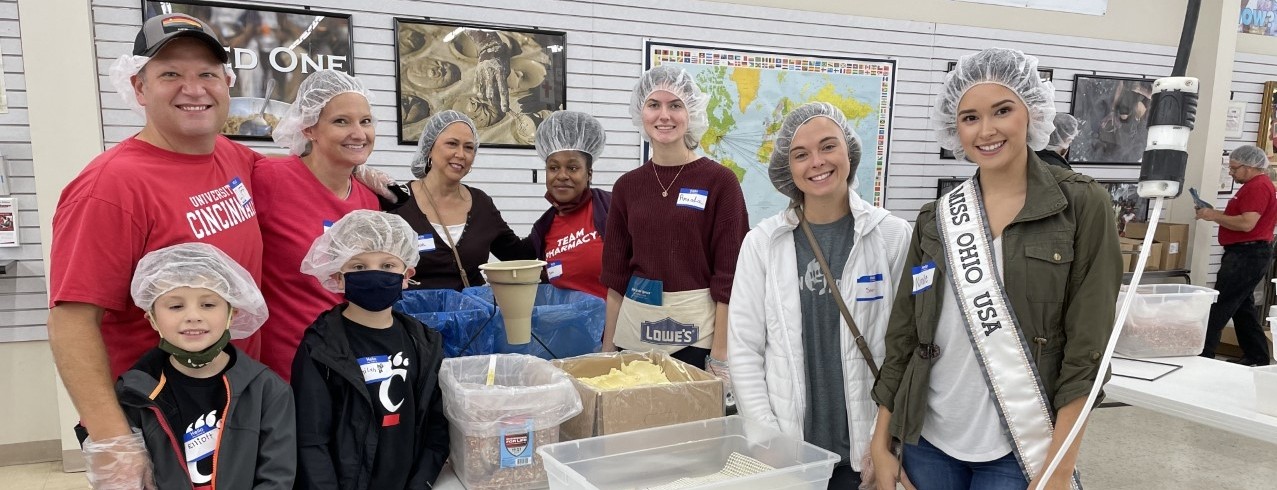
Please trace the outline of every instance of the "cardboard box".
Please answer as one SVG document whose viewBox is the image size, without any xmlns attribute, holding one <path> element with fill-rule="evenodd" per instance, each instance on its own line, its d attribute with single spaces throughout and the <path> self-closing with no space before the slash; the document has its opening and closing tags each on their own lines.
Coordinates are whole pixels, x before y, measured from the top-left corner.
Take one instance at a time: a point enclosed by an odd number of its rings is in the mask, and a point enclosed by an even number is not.
<svg viewBox="0 0 1277 490">
<path fill-rule="evenodd" d="M 1181 270 L 1187 268 L 1187 257 L 1189 234 L 1189 225 L 1178 223 L 1159 223 L 1153 239 L 1163 244 L 1160 263 L 1161 270 Z M 1148 223 L 1127 223 L 1125 230 L 1125 237 L 1132 239 L 1142 239 L 1146 236 Z"/>
<path fill-rule="evenodd" d="M 1132 252 L 1122 251 L 1122 258 L 1123 262 L 1122 271 L 1125 272 L 1133 272 L 1133 265 L 1138 257 Z"/>
<path fill-rule="evenodd" d="M 1157 271 L 1162 270 L 1163 244 L 1159 242 L 1155 241 L 1151 245 L 1145 269 L 1147 271 Z M 1134 254 L 1138 254 L 1143 244 L 1143 240 L 1123 237 L 1118 239 L 1120 247 L 1123 252 L 1130 252 Z M 1138 256 L 1136 255 L 1131 257 L 1131 265 L 1127 270 L 1128 272 L 1133 271 L 1134 267 L 1138 260 Z"/>
<path fill-rule="evenodd" d="M 565 441 L 721 417 L 725 414 L 723 384 L 719 379 L 704 371 L 658 352 L 624 352 L 616 353 L 593 354 L 553 361 L 555 365 L 572 376 L 581 399 L 583 410 L 560 426 L 560 441 Z M 576 380 L 606 374 L 613 368 L 620 368 L 624 362 L 648 359 L 662 367 L 672 384 L 643 386 L 625 389 L 601 391 Z"/>
</svg>

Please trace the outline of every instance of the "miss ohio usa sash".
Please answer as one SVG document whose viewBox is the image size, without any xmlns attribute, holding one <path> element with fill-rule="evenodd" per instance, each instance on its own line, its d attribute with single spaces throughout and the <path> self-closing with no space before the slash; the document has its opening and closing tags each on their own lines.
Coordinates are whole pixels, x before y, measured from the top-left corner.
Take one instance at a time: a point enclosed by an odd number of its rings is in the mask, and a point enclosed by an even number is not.
<svg viewBox="0 0 1277 490">
<path fill-rule="evenodd" d="M 972 177 L 944 196 L 937 204 L 937 223 L 951 284 L 967 328 L 968 337 L 973 346 L 1003 422 L 1007 428 L 1018 460 L 1027 479 L 1031 480 L 1046 468 L 1053 432 L 1052 413 L 1034 363 L 1028 354 L 1028 345 L 1017 323 L 998 272 L 978 182 Z M 1076 471 L 1071 486 L 1076 490 L 1082 489 Z"/>
</svg>

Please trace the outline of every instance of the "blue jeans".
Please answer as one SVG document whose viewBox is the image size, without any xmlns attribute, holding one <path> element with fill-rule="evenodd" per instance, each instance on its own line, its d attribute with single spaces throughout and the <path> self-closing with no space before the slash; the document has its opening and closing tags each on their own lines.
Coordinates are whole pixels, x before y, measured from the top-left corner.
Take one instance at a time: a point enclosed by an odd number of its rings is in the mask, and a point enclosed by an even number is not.
<svg viewBox="0 0 1277 490">
<path fill-rule="evenodd" d="M 903 468 L 908 477 L 918 490 L 1026 490 L 1028 483 L 1013 452 L 992 461 L 975 463 L 962 461 L 949 456 L 921 437 L 918 445 L 905 444 L 903 454 Z"/>
</svg>

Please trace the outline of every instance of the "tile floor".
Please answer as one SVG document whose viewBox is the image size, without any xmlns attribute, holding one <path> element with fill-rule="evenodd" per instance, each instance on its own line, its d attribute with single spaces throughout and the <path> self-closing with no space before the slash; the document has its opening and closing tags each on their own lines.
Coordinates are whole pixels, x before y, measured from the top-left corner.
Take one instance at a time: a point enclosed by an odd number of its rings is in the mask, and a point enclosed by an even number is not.
<svg viewBox="0 0 1277 490">
<path fill-rule="evenodd" d="M 1135 407 L 1105 407 L 1095 411 L 1087 431 L 1079 465 L 1087 490 L 1188 489 L 1194 488 L 1270 489 L 1277 485 L 1277 445 L 1218 431 L 1196 424 Z M 88 485 L 82 473 L 62 474 L 60 463 L 52 462 L 18 466 L 0 467 L 0 489 L 45 490 L 87 489 Z"/>
</svg>

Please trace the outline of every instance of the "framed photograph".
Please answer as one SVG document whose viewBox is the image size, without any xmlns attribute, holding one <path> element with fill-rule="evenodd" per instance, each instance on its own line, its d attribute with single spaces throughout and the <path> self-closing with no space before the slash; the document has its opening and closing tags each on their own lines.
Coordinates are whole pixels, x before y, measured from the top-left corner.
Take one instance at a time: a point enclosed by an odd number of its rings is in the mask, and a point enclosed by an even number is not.
<svg viewBox="0 0 1277 490">
<path fill-rule="evenodd" d="M 1069 149 L 1069 159 L 1073 164 L 1140 164 L 1146 143 L 1148 130 L 1146 117 L 1150 108 L 1153 80 L 1149 79 L 1075 75 L 1071 113 L 1079 120 L 1079 132 Z"/>
<path fill-rule="evenodd" d="M 645 46 L 644 70 L 668 64 L 684 69 L 708 96 L 708 131 L 702 136 L 698 151 L 733 171 L 744 191 L 751 226 L 784 210 L 791 201 L 772 186 L 767 167 L 777 134 L 787 110 L 808 102 L 827 102 L 841 109 L 862 143 L 861 157 L 856 171 L 857 193 L 865 200 L 881 207 L 885 201 L 887 159 L 896 69 L 893 60 L 858 58 L 648 41 Z M 644 160 L 651 151 L 645 146 L 643 152 Z"/>
<path fill-rule="evenodd" d="M 1258 133 L 1257 146 L 1264 149 L 1271 161 L 1277 148 L 1277 116 L 1277 107 L 1274 103 L 1274 97 L 1277 97 L 1277 81 L 1268 81 L 1264 85 L 1261 114 Z"/>
<path fill-rule="evenodd" d="M 938 199 L 968 179 L 952 178 L 940 178 L 937 182 L 937 192 L 936 197 Z"/>
<path fill-rule="evenodd" d="M 1234 190 L 1234 186 L 1235 182 L 1230 171 L 1230 151 L 1224 149 L 1221 163 L 1220 172 L 1219 188 L 1217 190 L 1217 194 L 1231 194 Z"/>
<path fill-rule="evenodd" d="M 319 11 L 200 1 L 164 1 L 142 0 L 143 20 L 166 13 L 183 13 L 204 21 L 217 33 L 228 52 L 237 79 L 230 91 L 231 98 L 230 115 L 221 133 L 235 139 L 271 140 L 270 133 L 296 96 L 297 87 L 309 74 L 322 69 L 335 69 L 354 74 L 351 54 L 353 50 L 350 15 Z M 254 131 L 254 125 L 244 123 L 258 118 L 259 113 L 270 130 Z"/>
<path fill-rule="evenodd" d="M 437 112 L 455 110 L 467 114 L 475 121 L 482 145 L 492 147 L 533 148 L 537 126 L 552 112 L 566 108 L 566 34 L 562 32 L 428 21 L 416 19 L 395 18 L 396 94 L 399 120 L 398 137 L 400 144 L 416 145 L 428 117 Z"/>
<path fill-rule="evenodd" d="M 1132 222 L 1147 222 L 1149 210 L 1149 199 L 1139 197 L 1137 193 L 1138 180 L 1130 181 L 1099 181 L 1109 192 L 1116 217 L 1116 225 L 1120 235 L 1124 237 L 1124 230 L 1127 223 Z"/>
<path fill-rule="evenodd" d="M 1053 79 L 1053 69 L 1045 68 L 1040 68 L 1038 70 L 1040 79 L 1044 82 L 1051 82 Z M 942 147 L 939 154 L 939 158 L 943 160 L 952 160 L 956 158 L 953 152 Z M 946 73 L 951 72 L 956 67 L 957 61 L 949 61 L 946 68 Z"/>
</svg>

